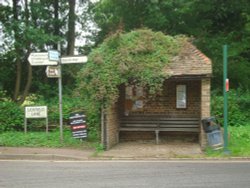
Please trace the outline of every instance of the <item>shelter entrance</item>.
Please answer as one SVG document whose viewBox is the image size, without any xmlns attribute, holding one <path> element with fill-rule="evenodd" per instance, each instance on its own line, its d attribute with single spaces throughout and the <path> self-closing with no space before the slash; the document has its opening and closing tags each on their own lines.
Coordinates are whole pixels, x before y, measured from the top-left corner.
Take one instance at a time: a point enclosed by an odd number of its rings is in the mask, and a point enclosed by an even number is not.
<svg viewBox="0 0 250 188">
<path fill-rule="evenodd" d="M 161 142 L 162 138 L 177 136 L 185 137 L 189 135 L 198 140 L 200 130 L 201 88 L 201 80 L 192 80 L 170 79 L 165 81 L 162 92 L 154 96 L 150 96 L 144 88 L 137 86 L 122 86 L 120 93 L 119 108 L 120 106 L 118 136 L 119 141 L 144 140 L 155 140 L 157 144 Z"/>
</svg>

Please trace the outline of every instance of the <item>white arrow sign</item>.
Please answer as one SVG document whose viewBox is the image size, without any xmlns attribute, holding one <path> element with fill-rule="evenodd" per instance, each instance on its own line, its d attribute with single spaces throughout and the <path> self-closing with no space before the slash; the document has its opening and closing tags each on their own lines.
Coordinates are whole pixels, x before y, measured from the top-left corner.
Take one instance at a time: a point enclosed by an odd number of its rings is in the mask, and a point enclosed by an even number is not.
<svg viewBox="0 0 250 188">
<path fill-rule="evenodd" d="M 67 64 L 82 63 L 86 63 L 87 61 L 87 56 L 65 56 L 67 57 L 62 57 L 61 60 L 61 64 Z"/>
<path fill-rule="evenodd" d="M 37 66 L 50 65 L 57 65 L 57 62 L 55 61 L 49 61 L 48 56 L 48 52 L 41 52 L 39 53 L 31 53 L 28 58 L 29 63 L 33 66 Z"/>
</svg>

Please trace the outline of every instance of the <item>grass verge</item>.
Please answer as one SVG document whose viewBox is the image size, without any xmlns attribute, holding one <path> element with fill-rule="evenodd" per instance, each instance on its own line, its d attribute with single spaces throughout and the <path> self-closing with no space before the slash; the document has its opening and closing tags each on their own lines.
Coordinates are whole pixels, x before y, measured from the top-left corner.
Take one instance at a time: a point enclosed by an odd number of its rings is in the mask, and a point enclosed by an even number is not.
<svg viewBox="0 0 250 188">
<path fill-rule="evenodd" d="M 229 154 L 225 154 L 224 150 L 215 151 L 210 148 L 207 148 L 206 151 L 206 155 L 209 157 L 250 157 L 250 123 L 247 124 L 243 126 L 232 126 L 228 128 L 229 132 L 229 136 L 228 143 Z"/>
<path fill-rule="evenodd" d="M 64 130 L 63 137 L 63 142 L 60 141 L 60 134 L 59 130 L 55 130 L 55 131 L 50 132 L 47 134 L 44 132 L 29 132 L 25 134 L 26 133 L 20 132 L 8 132 L 0 133 L 0 146 L 17 147 L 38 147 L 59 148 L 63 148 L 61 147 L 68 148 L 84 148 L 88 149 L 95 148 L 99 145 L 96 138 L 94 138 L 90 135 L 87 140 L 83 140 L 73 138 L 70 130 Z"/>
</svg>

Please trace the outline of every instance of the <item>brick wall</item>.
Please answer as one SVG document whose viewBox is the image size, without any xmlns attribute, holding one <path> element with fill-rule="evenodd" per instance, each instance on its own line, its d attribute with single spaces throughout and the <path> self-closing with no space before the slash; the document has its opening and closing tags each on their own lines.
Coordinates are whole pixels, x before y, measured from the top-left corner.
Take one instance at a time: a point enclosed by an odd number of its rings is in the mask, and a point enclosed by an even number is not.
<svg viewBox="0 0 250 188">
<path fill-rule="evenodd" d="M 200 116 L 202 120 L 203 119 L 209 117 L 210 117 L 210 79 L 208 78 L 206 79 L 202 79 L 201 84 L 201 112 Z M 206 135 L 202 127 L 202 123 L 200 126 L 200 137 L 199 135 L 200 140 L 200 144 L 202 149 L 206 149 L 205 148 L 207 144 L 207 140 Z"/>
<path fill-rule="evenodd" d="M 106 142 L 104 142 L 104 143 L 106 150 L 110 149 L 110 148 L 118 143 L 118 135 L 119 119 L 118 103 L 115 103 L 112 107 L 108 109 L 105 115 L 105 119 L 104 122 L 106 130 L 106 138 Z M 105 139 L 101 139 L 104 140 L 105 140 Z"/>
<path fill-rule="evenodd" d="M 164 84 L 162 94 L 155 97 L 149 100 L 146 96 L 144 99 L 144 105 L 142 110 L 136 111 L 131 110 L 129 114 L 131 115 L 142 114 L 147 114 L 164 115 L 170 117 L 196 117 L 200 118 L 200 114 L 201 106 L 200 104 L 201 100 L 201 80 L 191 80 L 187 81 L 183 80 L 182 81 L 174 80 L 167 80 Z M 120 141 L 135 140 L 155 140 L 155 132 L 120 132 Z M 187 108 L 181 109 L 176 108 L 176 85 L 186 85 L 187 95 Z M 125 113 L 124 109 L 126 108 L 125 91 L 125 89 L 121 89 L 120 106 L 124 108 L 120 110 L 120 115 L 124 115 Z M 186 135 L 188 134 L 177 133 L 185 137 L 192 136 L 196 141 L 199 135 L 198 134 Z M 160 137 L 168 137 L 176 133 L 172 132 L 165 133 L 160 133 Z"/>
<path fill-rule="evenodd" d="M 144 105 L 142 110 L 136 111 L 131 110 L 129 114 L 160 114 L 165 115 L 171 117 L 200 117 L 200 82 L 199 80 L 187 81 L 171 81 L 169 80 L 165 82 L 163 89 L 162 94 L 155 97 L 151 99 L 148 99 L 148 97 L 144 97 L 143 101 Z M 180 84 L 182 84 L 186 85 L 187 89 L 187 108 L 183 109 L 180 109 L 176 108 L 176 86 Z M 122 100 L 122 106 L 126 107 L 126 101 Z"/>
</svg>

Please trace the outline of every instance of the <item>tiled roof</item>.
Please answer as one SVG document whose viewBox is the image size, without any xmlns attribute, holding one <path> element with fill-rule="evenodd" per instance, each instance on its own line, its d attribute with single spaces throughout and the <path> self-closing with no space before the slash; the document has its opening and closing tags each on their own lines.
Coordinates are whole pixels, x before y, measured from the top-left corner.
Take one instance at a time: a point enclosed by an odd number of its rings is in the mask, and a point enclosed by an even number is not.
<svg viewBox="0 0 250 188">
<path fill-rule="evenodd" d="M 211 60 L 200 51 L 193 45 L 189 42 L 185 42 L 183 45 L 181 50 L 179 54 L 173 58 L 169 64 L 165 67 L 164 71 L 167 75 L 174 76 L 185 76 L 198 75 L 211 76 L 212 72 L 212 65 Z"/>
</svg>

